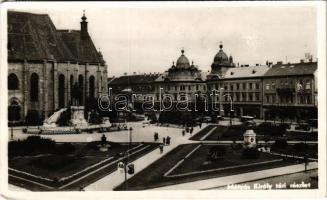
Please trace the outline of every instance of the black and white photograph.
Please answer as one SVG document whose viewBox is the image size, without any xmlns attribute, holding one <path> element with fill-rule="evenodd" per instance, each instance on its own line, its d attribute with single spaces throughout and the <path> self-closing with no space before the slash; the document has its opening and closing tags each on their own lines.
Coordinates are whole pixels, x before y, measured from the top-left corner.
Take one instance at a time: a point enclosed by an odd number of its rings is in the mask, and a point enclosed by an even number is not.
<svg viewBox="0 0 327 200">
<path fill-rule="evenodd" d="M 298 192 L 308 192 L 315 196 L 325 190 L 325 163 L 321 163 L 320 158 L 325 161 L 326 137 L 326 82 L 325 37 L 325 25 L 325 2 L 297 3 L 274 2 L 268 3 L 203 2 L 174 2 L 112 3 L 98 2 L 97 6 L 83 2 L 52 6 L 46 4 L 7 3 L 1 11 L 2 56 L 2 83 L 5 87 L 1 99 L 4 128 L 1 137 L 4 147 L 0 155 L 6 157 L 1 163 L 7 190 L 13 193 L 54 192 L 75 192 L 144 191 L 181 191 L 240 192 L 245 191 L 272 190 L 270 194 L 286 191 L 294 195 Z"/>
</svg>

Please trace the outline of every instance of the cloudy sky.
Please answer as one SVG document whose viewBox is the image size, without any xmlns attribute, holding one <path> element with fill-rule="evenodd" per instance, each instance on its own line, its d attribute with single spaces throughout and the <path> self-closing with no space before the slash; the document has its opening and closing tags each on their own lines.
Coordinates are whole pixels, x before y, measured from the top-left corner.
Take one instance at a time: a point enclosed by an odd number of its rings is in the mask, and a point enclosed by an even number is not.
<svg viewBox="0 0 327 200">
<path fill-rule="evenodd" d="M 107 8 L 92 8 L 84 7 L 89 25 L 89 32 L 97 48 L 100 48 L 107 62 L 110 76 L 118 76 L 126 72 L 131 73 L 135 72 L 139 73 L 160 72 L 167 70 L 180 55 L 181 48 L 185 48 L 185 55 L 203 71 L 208 71 L 215 55 L 219 49 L 219 41 L 223 42 L 224 50 L 228 55 L 232 55 L 235 63 L 246 64 L 264 63 L 268 60 L 275 62 L 280 60 L 284 61 L 298 61 L 303 58 L 305 52 L 311 52 L 316 59 L 317 38 L 316 25 L 316 12 L 315 7 L 289 7 L 285 6 L 281 7 L 192 7 L 184 8 L 171 6 L 162 8 L 129 8 L 123 7 Z M 48 13 L 57 29 L 80 29 L 79 22 L 83 12 L 82 6 L 75 8 L 49 9 L 38 9 L 22 10 L 38 13 Z"/>
</svg>

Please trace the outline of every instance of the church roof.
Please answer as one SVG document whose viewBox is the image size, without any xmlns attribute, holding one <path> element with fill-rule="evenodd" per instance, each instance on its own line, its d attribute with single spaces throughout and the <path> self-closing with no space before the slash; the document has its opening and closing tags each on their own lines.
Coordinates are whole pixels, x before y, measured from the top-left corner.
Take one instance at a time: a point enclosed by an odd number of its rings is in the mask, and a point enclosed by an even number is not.
<svg viewBox="0 0 327 200">
<path fill-rule="evenodd" d="M 100 54 L 99 53 L 96 49 L 95 45 L 90 37 L 87 38 L 82 40 L 80 36 L 81 32 L 78 30 L 58 30 L 58 32 L 65 44 L 68 48 L 76 60 L 80 61 L 81 62 L 96 63 L 100 63 L 104 64 Z"/>
<path fill-rule="evenodd" d="M 46 60 L 67 61 L 71 61 L 95 63 L 105 64 L 101 62 L 101 58 L 90 38 L 82 42 L 80 38 L 80 32 L 78 31 L 57 30 L 48 14 L 37 14 L 24 12 L 8 11 L 8 60 Z"/>
</svg>

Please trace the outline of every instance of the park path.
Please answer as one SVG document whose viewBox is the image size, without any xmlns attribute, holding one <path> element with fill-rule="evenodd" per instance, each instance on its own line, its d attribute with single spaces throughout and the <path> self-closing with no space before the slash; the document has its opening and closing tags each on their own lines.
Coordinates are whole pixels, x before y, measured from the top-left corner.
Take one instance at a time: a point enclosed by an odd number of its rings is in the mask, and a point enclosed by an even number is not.
<svg viewBox="0 0 327 200">
<path fill-rule="evenodd" d="M 194 142 L 189 140 L 190 139 L 188 138 L 192 136 L 188 133 L 185 134 L 185 136 L 182 136 L 182 130 L 179 130 L 180 133 L 176 134 L 170 134 L 168 133 L 171 138 L 171 142 L 172 142 L 169 146 L 165 146 L 164 148 L 164 152 L 160 153 L 159 149 L 155 149 L 155 150 L 149 153 L 134 161 L 135 169 L 136 173 L 141 171 L 154 162 L 181 144 L 192 143 Z M 86 192 L 87 191 L 107 191 L 112 190 L 117 186 L 124 182 L 124 173 L 121 173 L 120 170 L 117 170 L 105 177 L 91 184 L 84 188 Z M 195 127 L 194 129 L 194 133 L 197 133 L 200 129 L 199 127 Z M 166 133 L 160 132 L 158 132 L 160 136 L 165 135 L 166 135 Z M 135 174 L 131 175 L 126 176 L 128 179 L 134 176 Z M 201 127 L 201 129 L 206 127 L 206 125 L 205 125 Z"/>
<path fill-rule="evenodd" d="M 231 184 L 235 184 L 245 182 L 252 181 L 265 178 L 278 176 L 288 174 L 300 172 L 304 171 L 304 164 L 298 164 L 294 165 L 264 170 L 258 171 L 239 174 L 228 176 L 222 177 L 203 180 L 190 182 L 168 186 L 155 188 L 150 190 L 203 190 L 215 188 Z M 318 168 L 318 162 L 310 162 L 307 168 L 309 170 Z"/>
<path fill-rule="evenodd" d="M 140 123 L 129 123 L 129 126 L 133 126 L 133 142 L 153 142 L 153 136 L 154 132 L 159 132 L 159 142 L 162 142 L 162 137 L 171 136 L 171 145 L 164 147 L 164 152 L 161 154 L 158 149 L 153 151 L 134 161 L 135 169 L 136 173 L 142 170 L 181 144 L 194 143 L 209 143 L 230 144 L 234 141 L 193 141 L 188 139 L 192 136 L 188 133 L 182 136 L 182 129 L 167 127 L 160 127 L 152 125 L 144 125 Z M 106 191 L 113 190 L 117 186 L 124 182 L 124 174 L 117 170 L 116 171 L 93 183 L 84 188 L 86 191 Z M 68 135 L 46 135 L 43 137 L 48 137 L 58 142 L 88 142 L 98 140 L 100 140 L 102 133 L 95 133 L 91 134 L 83 133 L 84 134 Z M 120 142 L 125 142 L 129 141 L 129 131 L 121 131 L 119 132 L 113 132 L 105 133 L 109 141 Z M 16 129 L 14 134 L 15 139 L 21 139 L 27 137 L 29 134 L 22 134 L 21 131 Z M 168 186 L 166 187 L 175 189 L 187 187 L 188 185 L 197 184 L 197 183 L 192 182 L 190 183 L 180 184 L 172 186 Z M 210 185 L 211 179 L 207 180 L 199 181 L 199 186 Z M 203 124 L 200 130 L 198 126 L 193 129 L 195 134 L 209 124 Z M 247 177 L 246 181 L 251 181 L 250 174 L 248 178 L 247 173 L 244 175 L 238 175 L 242 181 L 242 178 Z M 298 143 L 301 141 L 289 141 L 290 144 Z M 277 168 L 275 173 L 282 173 Z M 283 172 L 292 173 L 288 169 Z M 236 141 L 236 143 L 243 143 L 243 141 Z M 128 178 L 130 178 L 135 175 L 128 175 Z M 225 183 L 224 179 L 218 181 Z M 275 141 L 270 141 L 267 143 L 272 143 Z M 307 142 L 308 144 L 317 142 Z M 269 175 L 266 177 L 273 176 L 274 175 Z M 165 187 L 157 189 L 165 189 Z M 263 140 L 262 143 L 266 143 Z M 250 173 L 256 173 L 255 171 Z M 212 187 L 218 187 L 216 185 Z M 196 187 L 191 189 L 197 189 Z M 269 174 L 270 171 L 266 172 Z"/>
</svg>

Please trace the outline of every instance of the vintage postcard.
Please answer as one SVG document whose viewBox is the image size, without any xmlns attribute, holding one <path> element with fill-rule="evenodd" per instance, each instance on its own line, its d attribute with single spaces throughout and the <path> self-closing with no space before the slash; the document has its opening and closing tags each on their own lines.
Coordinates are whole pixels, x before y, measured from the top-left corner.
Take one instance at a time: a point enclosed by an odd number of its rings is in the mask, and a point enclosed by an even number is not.
<svg viewBox="0 0 327 200">
<path fill-rule="evenodd" d="M 326 19 L 325 2 L 121 2 L 3 3 L 1 9 L 1 166 L 1 193 L 4 198 L 22 199 L 81 198 L 168 198 L 172 196 L 183 199 L 230 197 L 323 197 L 326 191 Z"/>
</svg>

